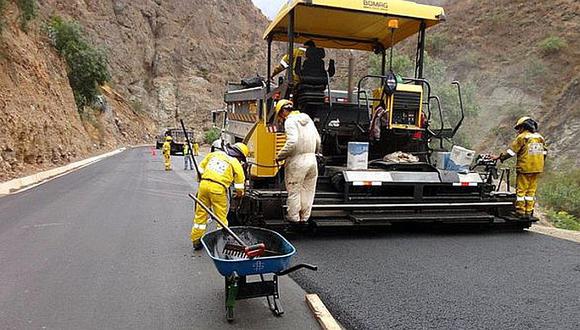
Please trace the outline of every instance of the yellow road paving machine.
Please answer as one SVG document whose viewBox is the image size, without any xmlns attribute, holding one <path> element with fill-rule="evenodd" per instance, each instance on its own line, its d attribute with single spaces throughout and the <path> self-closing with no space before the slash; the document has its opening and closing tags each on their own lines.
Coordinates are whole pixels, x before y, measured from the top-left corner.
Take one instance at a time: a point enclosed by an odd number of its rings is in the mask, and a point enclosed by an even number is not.
<svg viewBox="0 0 580 330">
<path fill-rule="evenodd" d="M 310 225 L 315 226 L 386 226 L 401 223 L 470 223 L 488 225 L 503 225 L 521 228 L 529 227 L 532 221 L 513 218 L 515 193 L 497 189 L 493 179 L 496 164 L 481 156 L 473 163 L 453 168 L 446 165 L 450 153 L 444 150 L 443 140 L 452 141 L 463 120 L 460 83 L 455 81 L 460 103 L 460 119 L 451 127 L 445 127 L 440 103 L 423 74 L 425 41 L 427 29 L 446 20 L 443 8 L 398 0 L 293 0 L 286 3 L 264 32 L 268 50 L 268 78 L 272 72 L 272 42 L 285 42 L 289 59 L 285 76 L 275 84 L 268 80 L 242 84 L 230 83 L 225 94 L 226 109 L 219 125 L 223 127 L 223 139 L 230 143 L 242 141 L 249 145 L 247 195 L 232 204 L 229 216 L 230 223 L 271 227 L 284 226 L 286 195 L 283 184 L 283 171 L 274 160 L 285 141 L 285 136 L 273 113 L 277 99 L 291 98 L 297 108 L 311 116 L 321 135 L 323 157 L 319 159 L 319 176 Z M 333 90 L 329 84 L 335 71 L 333 60 L 325 60 L 324 48 L 373 52 L 382 56 L 381 74 L 358 77 L 357 87 L 348 92 Z M 417 39 L 414 77 L 401 77 L 389 69 L 394 45 L 409 38 Z M 360 144 L 367 159 L 363 168 L 351 167 L 349 160 L 356 156 L 348 150 L 353 141 Z M 294 59 L 296 45 L 309 40 L 315 41 L 317 52 Z M 319 65 L 318 70 L 313 70 L 305 64 L 314 57 Z M 415 160 L 403 162 L 385 155 L 402 155 Z M 473 172 L 473 165 L 485 165 L 485 171 Z"/>
</svg>

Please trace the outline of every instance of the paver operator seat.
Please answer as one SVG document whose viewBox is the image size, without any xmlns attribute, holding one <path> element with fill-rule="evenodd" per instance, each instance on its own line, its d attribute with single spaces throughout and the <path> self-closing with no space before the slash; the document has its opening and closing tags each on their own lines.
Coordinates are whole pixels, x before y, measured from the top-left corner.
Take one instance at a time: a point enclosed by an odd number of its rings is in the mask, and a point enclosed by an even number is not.
<svg viewBox="0 0 580 330">
<path fill-rule="evenodd" d="M 327 72 L 324 61 L 325 53 L 324 48 L 310 47 L 306 50 L 304 58 L 301 57 L 297 58 L 295 72 L 299 78 L 299 82 L 294 89 L 295 92 L 294 99 L 299 108 L 303 109 L 306 104 L 323 104 L 325 95 L 324 92 L 328 84 L 328 78 L 334 76 L 335 72 L 335 62 L 331 58 Z"/>
</svg>

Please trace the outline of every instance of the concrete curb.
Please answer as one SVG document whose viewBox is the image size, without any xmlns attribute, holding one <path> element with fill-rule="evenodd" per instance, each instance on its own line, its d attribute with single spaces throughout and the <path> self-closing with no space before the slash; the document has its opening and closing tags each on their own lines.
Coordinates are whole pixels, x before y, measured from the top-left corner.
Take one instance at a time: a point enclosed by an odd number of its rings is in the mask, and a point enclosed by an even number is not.
<svg viewBox="0 0 580 330">
<path fill-rule="evenodd" d="M 578 243 L 580 243 L 580 232 L 576 231 L 561 229 L 553 227 L 548 227 L 534 224 L 531 228 L 527 230 L 537 233 L 554 237 Z"/>
<path fill-rule="evenodd" d="M 24 177 L 11 180 L 0 184 L 0 196 L 14 193 L 26 190 L 73 171 L 89 165 L 124 151 L 127 148 L 121 148 L 110 152 L 92 157 L 63 166 Z"/>
</svg>

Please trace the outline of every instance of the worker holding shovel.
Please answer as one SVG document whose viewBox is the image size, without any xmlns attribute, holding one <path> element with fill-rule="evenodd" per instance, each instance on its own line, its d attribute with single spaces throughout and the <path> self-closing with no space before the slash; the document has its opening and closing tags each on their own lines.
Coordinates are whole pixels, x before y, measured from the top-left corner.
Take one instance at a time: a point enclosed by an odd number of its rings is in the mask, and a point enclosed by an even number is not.
<svg viewBox="0 0 580 330">
<path fill-rule="evenodd" d="M 244 193 L 244 187 L 245 177 L 241 162 L 245 162 L 249 152 L 248 146 L 242 143 L 237 143 L 232 146 L 227 146 L 225 152 L 221 150 L 217 150 L 207 155 L 200 164 L 201 179 L 198 190 L 197 197 L 206 207 L 210 208 L 221 221 L 227 226 L 228 196 L 228 189 L 233 182 L 237 198 L 241 198 Z M 206 230 L 208 215 L 207 211 L 202 207 L 196 207 L 191 235 L 194 250 L 198 250 L 202 248 L 200 240 Z"/>
</svg>

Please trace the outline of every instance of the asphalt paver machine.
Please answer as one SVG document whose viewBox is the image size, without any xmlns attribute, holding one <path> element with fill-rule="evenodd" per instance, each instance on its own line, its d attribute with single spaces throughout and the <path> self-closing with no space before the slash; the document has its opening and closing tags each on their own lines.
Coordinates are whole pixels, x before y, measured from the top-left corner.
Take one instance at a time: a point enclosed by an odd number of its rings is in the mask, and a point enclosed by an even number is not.
<svg viewBox="0 0 580 330">
<path fill-rule="evenodd" d="M 321 135 L 323 157 L 319 159 L 319 179 L 310 223 L 314 226 L 386 226 L 402 223 L 461 223 L 512 226 L 516 228 L 530 227 L 531 220 L 520 220 L 510 216 L 514 210 L 515 193 L 498 190 L 492 176 L 494 167 L 482 156 L 486 170 L 481 173 L 473 171 L 473 166 L 464 171 L 450 170 L 434 165 L 444 146 L 443 140 L 452 141 L 463 121 L 460 83 L 455 82 L 460 103 L 460 119 L 450 127 L 445 127 L 440 101 L 423 75 L 426 30 L 446 20 L 443 8 L 397 0 L 352 1 L 340 0 L 293 0 L 284 5 L 264 33 L 268 51 L 268 78 L 273 68 L 273 42 L 285 43 L 290 58 L 284 79 L 279 79 L 278 84 L 264 81 L 229 83 L 225 96 L 226 109 L 218 117 L 223 130 L 223 139 L 231 143 L 242 141 L 250 146 L 247 171 L 249 182 L 246 195 L 240 201 L 232 203 L 229 216 L 230 223 L 274 227 L 284 225 L 286 195 L 283 184 L 283 171 L 274 160 L 285 141 L 283 127 L 276 122 L 274 107 L 277 100 L 289 97 L 299 109 L 311 116 Z M 334 60 L 325 59 L 324 48 L 373 52 L 381 56 L 381 74 L 359 76 L 356 89 L 347 92 L 334 90 L 328 85 L 335 71 Z M 409 38 L 417 39 L 414 77 L 401 77 L 389 69 L 394 45 Z M 348 142 L 368 143 L 368 162 L 364 169 L 351 169 L 348 165 Z M 294 48 L 309 40 L 314 41 L 317 48 L 294 62 Z M 391 161 L 383 156 L 400 151 L 418 160 L 405 163 Z"/>
</svg>

